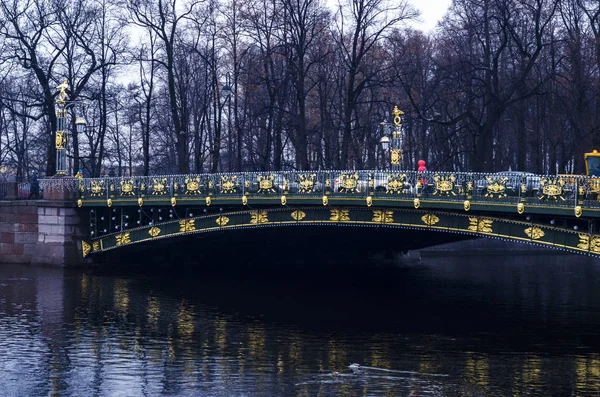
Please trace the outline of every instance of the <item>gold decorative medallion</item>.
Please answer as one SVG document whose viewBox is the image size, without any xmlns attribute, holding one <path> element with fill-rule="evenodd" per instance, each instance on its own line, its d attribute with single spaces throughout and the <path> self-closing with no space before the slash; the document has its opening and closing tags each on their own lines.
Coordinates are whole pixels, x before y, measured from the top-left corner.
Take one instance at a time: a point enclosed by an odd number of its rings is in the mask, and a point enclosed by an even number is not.
<svg viewBox="0 0 600 397">
<path fill-rule="evenodd" d="M 537 227 L 530 227 L 525 229 L 525 234 L 530 238 L 535 240 L 539 239 L 545 235 L 545 234 L 542 229 L 541 229 Z"/>
<path fill-rule="evenodd" d="M 287 203 L 287 197 L 284 195 L 282 195 L 281 198 L 281 203 L 284 207 Z"/>
<path fill-rule="evenodd" d="M 129 180 L 121 180 L 120 183 L 121 187 L 121 191 L 120 195 L 125 196 L 129 196 L 134 195 L 133 183 L 134 183 L 133 179 Z"/>
<path fill-rule="evenodd" d="M 130 237 L 130 233 L 128 232 L 124 233 L 122 233 L 115 236 L 116 242 L 116 246 L 120 246 L 126 244 L 131 243 Z"/>
<path fill-rule="evenodd" d="M 216 219 L 216 223 L 221 227 L 225 226 L 229 221 L 229 218 L 225 216 L 220 216 Z"/>
<path fill-rule="evenodd" d="M 469 211 L 471 207 L 471 204 L 469 200 L 465 200 L 463 204 L 464 204 L 464 209 L 465 211 Z"/>
<path fill-rule="evenodd" d="M 502 198 L 507 196 L 506 187 L 506 183 L 510 179 L 506 177 L 494 178 L 491 176 L 486 176 L 487 183 L 486 192 L 483 197 Z"/>
<path fill-rule="evenodd" d="M 340 175 L 340 186 L 338 190 L 341 193 L 351 193 L 353 194 L 358 192 L 358 183 L 359 176 L 357 172 L 353 172 L 355 173 L 343 174 Z"/>
<path fill-rule="evenodd" d="M 180 227 L 180 233 L 196 231 L 195 223 L 195 219 L 186 219 L 184 220 L 179 221 Z"/>
<path fill-rule="evenodd" d="M 110 207 L 112 206 L 112 199 L 107 199 L 107 206 Z"/>
<path fill-rule="evenodd" d="M 78 207 L 82 207 L 82 200 L 80 199 L 78 199 L 77 202 Z"/>
<path fill-rule="evenodd" d="M 579 234 L 579 237 L 580 241 L 578 245 L 578 248 L 589 251 L 597 253 L 600 252 L 600 237 L 596 236 L 593 236 L 590 242 L 590 236 L 586 234 Z"/>
<path fill-rule="evenodd" d="M 102 181 L 92 181 L 90 191 L 92 196 L 99 196 L 102 194 L 104 181 L 100 180 Z"/>
<path fill-rule="evenodd" d="M 261 224 L 268 223 L 267 211 L 253 211 L 251 214 L 251 219 L 250 223 L 256 225 Z"/>
<path fill-rule="evenodd" d="M 212 197 L 206 197 L 205 202 L 206 200 L 206 205 L 209 206 L 210 206 L 212 201 L 211 198 Z"/>
<path fill-rule="evenodd" d="M 139 197 L 141 198 L 138 198 L 137 203 L 138 201 L 138 204 L 140 207 L 143 206 L 144 202 L 143 203 L 143 198 Z"/>
<path fill-rule="evenodd" d="M 394 125 L 395 123 L 396 127 L 400 127 L 401 123 L 401 115 L 405 114 L 404 113 L 404 112 L 397 108 L 399 107 L 395 106 L 392 112 L 392 113 L 394 117 Z"/>
<path fill-rule="evenodd" d="M 184 194 L 189 195 L 196 195 L 200 194 L 200 177 L 198 176 L 194 178 L 192 177 L 186 177 L 185 180 L 185 189 Z"/>
<path fill-rule="evenodd" d="M 323 196 L 322 199 L 323 206 L 327 206 L 328 204 L 328 198 L 327 196 Z"/>
<path fill-rule="evenodd" d="M 371 207 L 373 202 L 373 200 L 371 196 L 368 196 L 366 199 L 366 203 L 368 207 Z"/>
<path fill-rule="evenodd" d="M 67 138 L 66 137 L 66 133 L 63 131 L 56 131 L 55 142 L 55 148 L 58 149 L 65 149 L 66 142 Z"/>
<path fill-rule="evenodd" d="M 567 183 L 564 179 L 559 177 L 554 179 L 552 178 L 543 178 L 539 181 L 542 187 L 542 193 L 539 199 L 542 200 L 552 200 L 556 201 L 560 200 L 565 201 L 563 194 L 564 193 L 563 186 Z"/>
<path fill-rule="evenodd" d="M 581 216 L 583 211 L 582 207 L 578 205 L 574 208 L 574 212 L 576 217 L 580 217 Z"/>
<path fill-rule="evenodd" d="M 153 228 L 149 229 L 148 233 L 151 237 L 155 237 L 159 235 L 161 231 L 158 227 L 151 227 Z"/>
<path fill-rule="evenodd" d="M 469 231 L 474 232 L 484 233 L 488 234 L 493 232 L 492 227 L 494 221 L 490 219 L 480 218 L 469 218 L 470 224 L 468 228 Z"/>
<path fill-rule="evenodd" d="M 232 176 L 224 175 L 226 176 L 221 176 L 221 193 L 231 194 L 237 192 L 237 176 Z"/>
<path fill-rule="evenodd" d="M 523 203 L 518 203 L 517 206 L 517 210 L 518 214 L 523 214 L 525 209 L 525 207 Z"/>
<path fill-rule="evenodd" d="M 242 203 L 244 206 L 247 205 L 248 201 L 248 199 L 246 195 L 243 195 L 242 198 Z"/>
<path fill-rule="evenodd" d="M 94 252 L 95 251 L 101 250 L 100 249 L 100 243 L 98 241 L 94 241 L 92 244 Z"/>
<path fill-rule="evenodd" d="M 312 193 L 314 192 L 314 188 L 316 176 L 316 174 L 300 174 L 299 177 L 299 193 Z"/>
<path fill-rule="evenodd" d="M 291 217 L 297 221 L 299 221 L 305 218 L 306 214 L 305 212 L 298 210 L 296 210 L 291 213 Z"/>
<path fill-rule="evenodd" d="M 332 209 L 330 210 L 331 212 L 330 221 L 350 221 L 349 212 L 349 210 L 345 209 Z"/>
<path fill-rule="evenodd" d="M 167 193 L 166 188 L 167 179 L 165 178 L 153 178 L 153 189 L 152 194 L 155 195 L 163 195 Z"/>
<path fill-rule="evenodd" d="M 390 160 L 391 164 L 396 165 L 400 164 L 402 155 L 402 151 L 399 149 L 392 149 L 390 154 L 391 156 Z"/>
<path fill-rule="evenodd" d="M 380 210 L 374 210 L 373 213 L 373 217 L 372 221 L 386 224 L 388 223 L 392 223 L 394 222 L 393 215 L 393 211 L 389 210 L 388 211 Z"/>
<path fill-rule="evenodd" d="M 171 205 L 174 207 L 176 206 L 177 202 L 176 198 L 174 197 L 173 197 L 169 200 L 171 201 Z"/>
<path fill-rule="evenodd" d="M 92 247 L 86 242 L 84 241 L 82 241 L 82 253 L 84 258 L 88 255 L 91 250 Z"/>
<path fill-rule="evenodd" d="M 420 199 L 416 198 L 413 200 L 414 208 L 417 209 L 420 207 Z"/>
<path fill-rule="evenodd" d="M 387 177 L 386 194 L 400 194 L 404 192 L 405 186 L 406 174 L 400 174 L 402 175 L 394 174 L 388 174 Z"/>
<path fill-rule="evenodd" d="M 421 219 L 426 225 L 431 226 L 436 224 L 441 220 L 436 215 L 429 213 L 421 217 Z"/>
<path fill-rule="evenodd" d="M 261 194 L 262 193 L 275 193 L 275 191 L 273 183 L 274 179 L 274 175 L 272 174 L 268 174 L 270 175 L 258 175 L 257 179 L 258 179 L 259 188 L 257 192 L 257 193 Z"/>
<path fill-rule="evenodd" d="M 453 191 L 454 187 L 454 183 L 456 178 L 453 174 L 446 176 L 435 175 L 433 179 L 434 179 L 435 183 L 435 190 L 433 195 L 443 195 L 447 196 L 451 195 L 456 196 L 456 193 Z"/>
</svg>

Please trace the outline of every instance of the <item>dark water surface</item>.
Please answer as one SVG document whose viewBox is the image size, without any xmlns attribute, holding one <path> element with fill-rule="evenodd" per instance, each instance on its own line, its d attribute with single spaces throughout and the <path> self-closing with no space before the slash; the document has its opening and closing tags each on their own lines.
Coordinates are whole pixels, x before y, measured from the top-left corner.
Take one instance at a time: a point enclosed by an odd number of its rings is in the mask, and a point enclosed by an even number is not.
<svg viewBox="0 0 600 397">
<path fill-rule="evenodd" d="M 325 273 L 314 269 L 295 274 L 228 271 L 221 274 L 181 271 L 171 273 L 146 270 L 64 270 L 18 266 L 0 266 L 0 395 L 13 396 L 510 396 L 600 396 L 600 262 L 581 256 L 522 256 L 473 256 L 434 258 L 390 268 L 339 269 Z M 365 368 L 359 373 L 351 373 L 349 363 L 361 363 Z"/>
</svg>

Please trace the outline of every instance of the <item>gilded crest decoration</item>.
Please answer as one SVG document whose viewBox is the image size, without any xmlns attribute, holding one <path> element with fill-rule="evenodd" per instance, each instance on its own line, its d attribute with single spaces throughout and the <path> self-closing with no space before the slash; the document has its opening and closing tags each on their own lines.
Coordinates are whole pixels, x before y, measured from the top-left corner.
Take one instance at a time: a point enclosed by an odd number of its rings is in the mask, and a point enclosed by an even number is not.
<svg viewBox="0 0 600 397">
<path fill-rule="evenodd" d="M 469 211 L 471 208 L 471 204 L 469 200 L 465 200 L 463 204 L 464 208 L 465 211 Z"/>
<path fill-rule="evenodd" d="M 100 249 L 100 243 L 98 241 L 94 241 L 92 244 L 94 252 L 95 251 L 101 250 Z"/>
<path fill-rule="evenodd" d="M 355 173 L 343 174 L 340 175 L 340 185 L 338 191 L 341 193 L 352 193 L 350 194 L 358 193 L 358 181 L 359 177 L 358 173 L 354 172 Z"/>
<path fill-rule="evenodd" d="M 486 176 L 487 184 L 486 191 L 484 197 L 498 198 L 502 198 L 507 196 L 507 192 L 506 183 L 510 179 L 506 177 L 494 178 L 491 176 Z"/>
<path fill-rule="evenodd" d="M 92 247 L 86 241 L 82 241 L 82 252 L 84 259 L 90 252 Z"/>
<path fill-rule="evenodd" d="M 492 228 L 493 224 L 493 220 L 484 218 L 479 218 L 473 217 L 475 218 L 469 218 L 470 224 L 468 228 L 469 231 L 474 232 L 484 233 L 488 234 L 493 232 Z"/>
<path fill-rule="evenodd" d="M 268 174 L 270 175 L 258 175 L 257 180 L 258 178 L 258 185 L 259 189 L 258 189 L 257 193 L 261 194 L 268 193 L 275 193 L 274 184 L 273 185 L 274 178 L 273 174 Z"/>
<path fill-rule="evenodd" d="M 545 178 L 540 179 L 540 184 L 542 188 L 542 193 L 539 199 L 542 200 L 552 200 L 556 201 L 560 200 L 564 201 L 565 199 L 563 196 L 564 192 L 563 188 L 566 182 L 563 178 Z"/>
<path fill-rule="evenodd" d="M 300 174 L 299 177 L 299 193 L 313 193 L 314 191 L 316 176 L 316 174 Z"/>
<path fill-rule="evenodd" d="M 104 188 L 104 183 L 103 179 L 98 181 L 92 181 L 91 184 L 90 190 L 91 196 L 95 197 L 100 196 L 103 194 Z"/>
<path fill-rule="evenodd" d="M 405 188 L 406 174 L 388 174 L 387 177 L 386 194 L 402 194 Z"/>
<path fill-rule="evenodd" d="M 238 189 L 238 187 L 237 176 L 236 176 L 225 175 L 221 176 L 221 193 L 230 194 L 236 193 Z"/>
<path fill-rule="evenodd" d="M 343 209 L 331 209 L 330 217 L 330 221 L 350 221 L 349 210 Z"/>
<path fill-rule="evenodd" d="M 394 221 L 393 216 L 393 211 L 389 210 L 374 210 L 373 213 L 373 217 L 372 221 L 386 224 L 395 222 Z"/>
<path fill-rule="evenodd" d="M 196 195 L 200 194 L 200 178 L 201 177 L 198 176 L 194 177 L 186 177 L 185 180 L 185 189 L 184 194 L 189 195 Z"/>
<path fill-rule="evenodd" d="M 216 223 L 221 227 L 226 226 L 230 219 L 228 217 L 224 216 L 220 216 L 216 219 Z"/>
<path fill-rule="evenodd" d="M 524 230 L 524 231 L 527 236 L 532 239 L 535 240 L 542 238 L 545 234 L 542 229 L 541 229 L 537 227 L 529 227 Z"/>
<path fill-rule="evenodd" d="M 436 215 L 431 213 L 428 213 L 421 217 L 421 220 L 428 226 L 432 226 L 438 223 L 441 220 Z"/>
<path fill-rule="evenodd" d="M 166 187 L 167 179 L 165 178 L 153 178 L 152 181 L 153 182 L 152 189 L 152 195 L 163 195 L 167 193 Z"/>
<path fill-rule="evenodd" d="M 124 232 L 126 233 L 122 233 L 115 236 L 116 242 L 116 246 L 120 246 L 126 244 L 131 243 L 130 237 L 130 233 L 128 232 Z"/>
<path fill-rule="evenodd" d="M 148 233 L 151 237 L 155 237 L 159 235 L 161 231 L 159 228 L 154 226 L 155 227 L 150 228 L 148 232 Z"/>
<path fill-rule="evenodd" d="M 581 249 L 597 253 L 600 253 L 600 237 L 596 236 L 591 237 L 587 234 L 579 234 L 579 239 L 580 239 L 579 243 L 577 247 Z"/>
<path fill-rule="evenodd" d="M 129 179 L 131 180 L 121 180 L 120 183 L 121 188 L 120 189 L 121 193 L 119 194 L 122 196 L 129 196 L 134 195 L 134 183 L 133 179 Z"/>
<path fill-rule="evenodd" d="M 296 210 L 291 213 L 291 216 L 294 220 L 299 221 L 305 218 L 306 217 L 306 213 L 300 210 Z"/>
<path fill-rule="evenodd" d="M 434 179 L 436 188 L 433 194 L 434 195 L 456 196 L 456 193 L 452 190 L 454 190 L 454 183 L 457 178 L 453 175 L 435 175 L 433 179 Z"/>
<path fill-rule="evenodd" d="M 251 214 L 251 219 L 250 223 L 255 225 L 267 223 L 269 222 L 267 215 L 267 211 L 253 211 Z"/>
<path fill-rule="evenodd" d="M 179 233 L 191 232 L 196 230 L 195 221 L 195 219 L 187 219 L 179 221 L 180 227 Z"/>
<path fill-rule="evenodd" d="M 395 165 L 400 164 L 402 156 L 402 151 L 399 149 L 392 149 L 391 152 L 390 157 L 391 155 L 390 162 L 391 164 Z"/>
<path fill-rule="evenodd" d="M 373 198 L 371 196 L 367 196 L 366 199 L 366 203 L 368 207 L 371 207 L 373 202 Z"/>
</svg>

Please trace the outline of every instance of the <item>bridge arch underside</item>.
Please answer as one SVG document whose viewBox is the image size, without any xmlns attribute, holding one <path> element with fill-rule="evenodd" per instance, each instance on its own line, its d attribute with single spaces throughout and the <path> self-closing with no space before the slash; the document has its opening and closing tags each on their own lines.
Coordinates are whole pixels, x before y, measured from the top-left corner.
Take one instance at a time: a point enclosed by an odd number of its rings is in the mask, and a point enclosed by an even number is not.
<svg viewBox="0 0 600 397">
<path fill-rule="evenodd" d="M 215 207 L 208 211 L 200 208 L 173 217 L 177 212 L 167 208 L 144 209 L 146 216 L 152 211 L 152 220 L 146 224 L 138 221 L 139 227 L 122 228 L 125 221 L 134 224 L 135 214 L 143 211 L 134 207 L 117 209 L 99 208 L 90 210 L 90 228 L 102 231 L 81 242 L 84 257 L 130 247 L 165 243 L 167 239 L 179 239 L 207 233 L 270 228 L 289 228 L 300 226 L 320 227 L 324 226 L 363 227 L 361 235 L 373 234 L 375 230 L 392 229 L 407 230 L 413 233 L 398 233 L 393 243 L 399 251 L 422 248 L 447 242 L 482 237 L 527 243 L 568 252 L 600 256 L 600 234 L 588 233 L 587 219 L 563 219 L 551 224 L 541 218 L 512 217 L 492 216 L 485 214 L 417 209 L 315 206 L 311 207 L 289 207 L 249 209 L 225 211 Z M 236 240 L 233 234 L 228 243 L 229 249 L 236 249 Z M 298 251 L 311 248 L 299 246 Z M 111 234 L 113 227 L 120 230 Z M 132 211 L 130 216 L 126 211 Z"/>
</svg>

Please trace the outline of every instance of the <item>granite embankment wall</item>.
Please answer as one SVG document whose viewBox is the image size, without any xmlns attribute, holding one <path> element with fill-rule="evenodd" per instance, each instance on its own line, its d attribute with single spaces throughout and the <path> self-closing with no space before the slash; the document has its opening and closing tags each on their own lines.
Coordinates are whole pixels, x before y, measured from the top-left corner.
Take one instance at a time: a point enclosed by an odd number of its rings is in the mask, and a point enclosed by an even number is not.
<svg viewBox="0 0 600 397">
<path fill-rule="evenodd" d="M 0 263 L 23 264 L 36 264 L 63 267 L 64 266 L 75 266 L 87 263 L 81 255 L 82 225 L 81 219 L 72 200 L 63 200 L 61 196 L 48 200 L 8 200 L 0 201 Z"/>
</svg>

